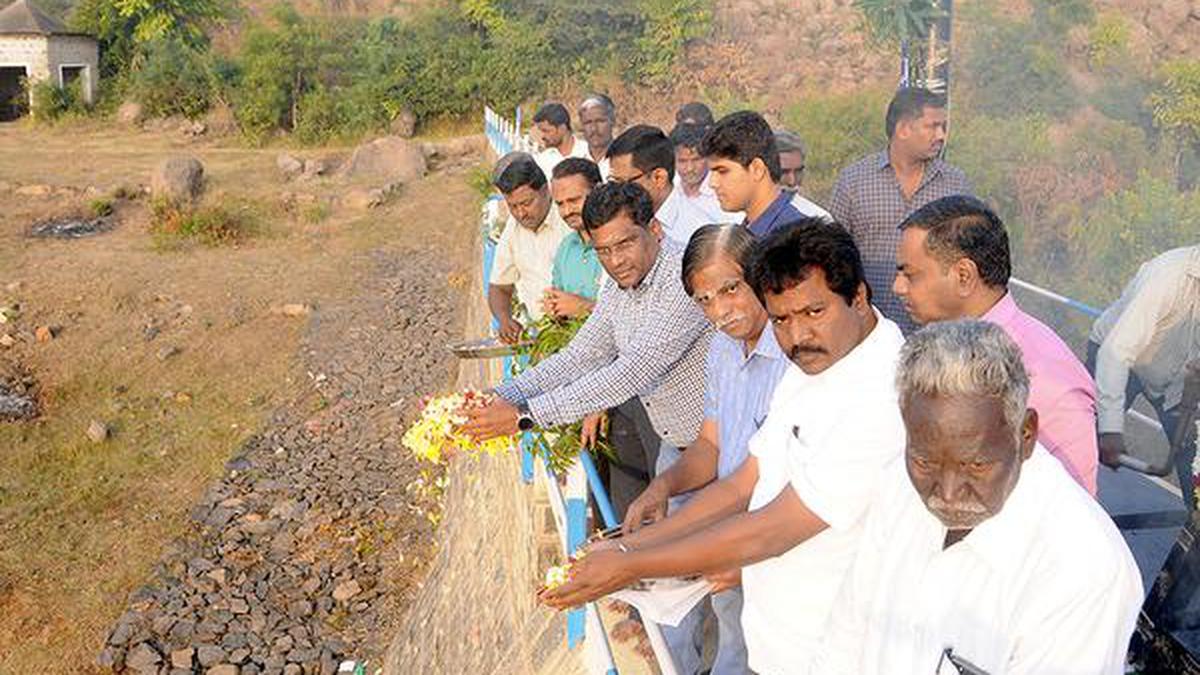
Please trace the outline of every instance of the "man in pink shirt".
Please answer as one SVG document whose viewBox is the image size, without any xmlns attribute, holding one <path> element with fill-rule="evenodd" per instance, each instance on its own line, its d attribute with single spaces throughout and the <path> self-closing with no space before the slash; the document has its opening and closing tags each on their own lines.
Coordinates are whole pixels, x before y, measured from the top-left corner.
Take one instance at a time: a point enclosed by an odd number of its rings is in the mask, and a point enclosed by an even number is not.
<svg viewBox="0 0 1200 675">
<path fill-rule="evenodd" d="M 1038 440 L 1090 494 L 1096 495 L 1098 459 L 1095 395 L 1095 384 L 1080 361 L 1052 329 L 1020 309 L 1006 288 L 1011 271 L 1008 239 L 1005 227 L 996 214 L 977 198 L 958 195 L 935 200 L 914 212 L 900 226 L 902 234 L 897 253 L 897 271 L 892 288 L 918 324 L 961 318 L 979 318 L 1000 325 L 1021 349 L 1025 366 L 1030 376 L 1029 407 L 1038 413 Z"/>
</svg>

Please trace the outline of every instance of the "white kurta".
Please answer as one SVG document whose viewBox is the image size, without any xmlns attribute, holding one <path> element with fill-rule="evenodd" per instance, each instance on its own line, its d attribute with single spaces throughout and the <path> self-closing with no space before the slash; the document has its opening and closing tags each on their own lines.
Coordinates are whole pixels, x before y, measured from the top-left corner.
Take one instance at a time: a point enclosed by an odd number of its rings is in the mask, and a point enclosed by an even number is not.
<svg viewBox="0 0 1200 675">
<path fill-rule="evenodd" d="M 1123 673 L 1126 650 L 1144 596 L 1139 571 L 1124 541 L 1108 515 L 1040 445 L 1023 465 L 1018 482 L 1000 512 L 944 551 L 945 528 L 925 507 L 908 478 L 902 459 L 889 468 L 878 501 L 872 506 L 858 559 L 839 596 L 822 661 L 812 672 L 862 675 L 958 673 L 948 662 L 939 663 L 945 649 L 992 675 L 1090 675 Z"/>
<path fill-rule="evenodd" d="M 783 554 L 743 568 L 744 599 L 742 622 L 752 670 L 763 675 L 806 672 L 819 651 L 836 594 L 857 550 L 865 514 L 884 467 L 903 452 L 905 435 L 894 386 L 894 375 L 903 337 L 896 324 L 876 313 L 878 324 L 863 342 L 827 370 L 813 377 L 791 367 L 777 386 L 765 423 L 749 444 L 750 453 L 757 459 L 759 476 L 749 504 L 750 511 L 766 506 L 784 489 L 790 489 L 830 527 Z"/>
<path fill-rule="evenodd" d="M 552 285 L 553 262 L 562 239 L 572 231 L 559 215 L 556 207 L 552 204 L 546 219 L 536 231 L 522 226 L 511 215 L 496 245 L 491 275 L 489 282 L 496 285 L 514 285 L 516 298 L 523 304 L 532 319 L 537 320 L 543 315 L 541 304 L 542 296 Z"/>
</svg>

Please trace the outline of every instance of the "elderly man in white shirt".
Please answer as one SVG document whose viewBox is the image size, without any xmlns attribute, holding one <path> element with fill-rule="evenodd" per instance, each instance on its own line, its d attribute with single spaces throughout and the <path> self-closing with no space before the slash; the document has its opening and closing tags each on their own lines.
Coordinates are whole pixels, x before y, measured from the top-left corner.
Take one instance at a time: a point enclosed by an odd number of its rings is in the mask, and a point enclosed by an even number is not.
<svg viewBox="0 0 1200 675">
<path fill-rule="evenodd" d="M 1114 467 L 1125 448 L 1123 432 L 1125 411 L 1141 392 L 1155 409 L 1169 440 L 1174 441 L 1181 412 L 1186 374 L 1190 364 L 1193 370 L 1200 364 L 1200 244 L 1168 251 L 1143 264 L 1121 295 L 1096 321 L 1089 338 L 1088 365 L 1096 380 L 1100 460 Z M 1194 491 L 1192 483 L 1192 463 L 1195 452 L 1191 446 L 1182 448 L 1174 459 L 1186 506 L 1194 509 Z"/>
<path fill-rule="evenodd" d="M 812 673 L 865 675 L 985 673 L 989 675 L 1118 675 L 1125 672 L 1126 651 L 1144 597 L 1139 571 L 1126 544 L 1108 515 L 1037 442 L 1037 412 L 1027 408 L 1029 382 L 1019 349 L 998 325 L 973 319 L 932 324 L 912 337 L 901 354 L 896 383 L 908 440 L 904 458 L 891 465 L 867 520 L 857 558 L 836 603 L 824 654 Z"/>
<path fill-rule="evenodd" d="M 542 299 L 546 291 L 552 287 L 553 262 L 560 243 L 572 230 L 560 217 L 550 197 L 546 176 L 528 153 L 510 153 L 499 161 L 495 170 L 493 184 L 503 195 L 510 215 L 495 249 L 487 296 L 489 309 L 499 325 L 499 335 L 504 342 L 513 343 L 519 339 L 524 327 L 513 315 L 513 295 L 524 307 L 530 319 L 537 320 L 542 316 Z"/>
<path fill-rule="evenodd" d="M 583 100 L 578 109 L 579 124 L 587 145 L 588 153 L 587 157 L 597 164 L 603 180 L 608 180 L 610 173 L 610 165 L 607 155 L 607 150 L 612 141 L 616 118 L 616 107 L 611 98 L 603 94 L 592 94 Z"/>
<path fill-rule="evenodd" d="M 664 236 L 685 247 L 694 231 L 714 221 L 706 212 L 684 197 L 681 190 L 674 187 L 675 167 L 675 151 L 672 142 L 661 129 L 647 125 L 636 125 L 626 130 L 611 143 L 608 149 L 608 157 L 610 161 L 611 180 L 622 182 L 634 182 L 642 186 L 650 194 L 655 211 L 655 219 L 661 226 Z"/>
<path fill-rule="evenodd" d="M 892 380 L 903 338 L 897 326 L 880 315 L 868 302 L 861 261 L 850 235 L 841 227 L 818 218 L 779 228 L 763 241 L 750 274 L 756 292 L 764 300 L 780 346 L 793 362 L 777 386 L 765 422 L 749 443 L 749 456 L 733 474 L 704 488 L 679 510 L 660 521 L 591 551 L 574 566 L 570 583 L 542 594 L 543 602 L 562 608 L 600 597 L 642 578 L 707 574 L 717 590 L 736 583 L 740 567 L 744 598 L 742 618 L 750 668 L 760 674 L 806 673 L 820 648 L 834 598 L 858 546 L 862 521 L 884 467 L 903 452 L 904 433 Z"/>
</svg>

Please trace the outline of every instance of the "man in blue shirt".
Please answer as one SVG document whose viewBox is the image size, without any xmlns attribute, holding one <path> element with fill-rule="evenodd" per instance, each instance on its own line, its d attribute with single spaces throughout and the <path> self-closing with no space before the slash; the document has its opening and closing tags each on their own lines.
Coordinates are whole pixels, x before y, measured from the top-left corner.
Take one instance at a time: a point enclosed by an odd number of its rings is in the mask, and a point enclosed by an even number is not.
<svg viewBox="0 0 1200 675">
<path fill-rule="evenodd" d="M 561 161 L 552 172 L 551 193 L 560 215 L 572 231 L 563 238 L 554 257 L 551 288 L 546 291 L 543 300 L 543 309 L 546 313 L 561 317 L 583 317 L 592 311 L 598 291 L 603 270 L 590 239 L 583 227 L 582 213 L 585 200 L 595 186 L 601 182 L 600 172 L 596 164 L 588 159 L 571 157 Z"/>
<path fill-rule="evenodd" d="M 627 531 L 635 530 L 647 519 L 658 519 L 665 515 L 669 498 L 698 489 L 733 473 L 747 456 L 747 442 L 764 420 L 776 385 L 790 364 L 769 325 L 767 312 L 746 280 L 755 238 L 744 226 L 727 224 L 703 226 L 694 234 L 684 254 L 681 275 L 684 288 L 702 308 L 707 318 L 719 331 L 713 336 L 707 358 L 704 418 L 699 436 L 669 469 L 655 477 L 646 490 L 629 506 L 624 525 Z M 713 675 L 727 675 L 747 672 L 746 649 L 740 623 L 741 608 L 740 569 L 709 578 L 715 584 L 711 603 L 718 620 L 718 648 L 712 671 Z M 680 627 L 699 622 L 703 613 L 693 610 Z"/>
<path fill-rule="evenodd" d="M 756 112 L 744 111 L 730 114 L 716 123 L 702 141 L 701 151 L 709 165 L 709 181 L 725 211 L 744 211 L 746 215 L 745 225 L 757 236 L 763 236 L 780 226 L 808 217 L 832 218 L 826 210 L 797 193 L 783 190 L 779 184 L 782 174 L 778 150 L 773 132 L 763 117 Z"/>
</svg>

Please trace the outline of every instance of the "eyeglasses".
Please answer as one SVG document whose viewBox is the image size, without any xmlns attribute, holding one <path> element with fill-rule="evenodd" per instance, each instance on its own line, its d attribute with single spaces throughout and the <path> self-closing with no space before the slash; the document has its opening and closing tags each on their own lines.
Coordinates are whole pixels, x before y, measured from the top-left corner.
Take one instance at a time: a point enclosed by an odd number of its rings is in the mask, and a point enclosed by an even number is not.
<svg viewBox="0 0 1200 675">
<path fill-rule="evenodd" d="M 646 172 L 640 172 L 636 175 L 625 179 L 620 179 L 614 176 L 610 176 L 607 182 L 617 184 L 630 183 L 638 180 L 646 175 Z"/>
<path fill-rule="evenodd" d="M 594 251 L 599 258 L 606 259 L 610 259 L 617 256 L 622 256 L 628 253 L 637 245 L 640 235 L 636 233 L 632 235 L 607 246 L 595 246 Z"/>
</svg>

